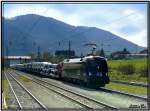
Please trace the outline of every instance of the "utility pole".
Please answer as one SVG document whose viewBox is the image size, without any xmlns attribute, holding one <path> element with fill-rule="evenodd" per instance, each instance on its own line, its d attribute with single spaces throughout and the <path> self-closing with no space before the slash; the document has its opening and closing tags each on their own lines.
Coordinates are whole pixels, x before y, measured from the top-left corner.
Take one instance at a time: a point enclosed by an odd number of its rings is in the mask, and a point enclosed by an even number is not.
<svg viewBox="0 0 150 111">
<path fill-rule="evenodd" d="M 6 46 L 6 56 L 8 56 L 8 46 Z"/>
<path fill-rule="evenodd" d="M 9 65 L 8 54 L 9 56 L 8 44 L 6 47 L 6 59 L 5 63 L 6 67 Z"/>
<path fill-rule="evenodd" d="M 40 46 L 38 46 L 38 50 L 37 54 L 38 62 L 40 58 Z"/>
<path fill-rule="evenodd" d="M 71 48 L 71 41 L 69 39 L 69 47 L 68 54 L 68 58 L 70 58 L 70 54 Z"/>
<path fill-rule="evenodd" d="M 33 42 L 33 53 L 36 53 L 36 42 Z"/>
<path fill-rule="evenodd" d="M 62 49 L 63 45 L 62 47 L 60 40 L 58 43 L 58 50 L 62 50 L 63 48 Z"/>
</svg>

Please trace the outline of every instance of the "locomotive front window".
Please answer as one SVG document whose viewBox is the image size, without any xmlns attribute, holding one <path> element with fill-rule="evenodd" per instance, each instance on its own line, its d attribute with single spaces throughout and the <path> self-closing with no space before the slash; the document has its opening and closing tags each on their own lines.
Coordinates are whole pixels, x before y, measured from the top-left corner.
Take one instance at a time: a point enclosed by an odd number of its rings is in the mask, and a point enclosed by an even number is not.
<svg viewBox="0 0 150 111">
<path fill-rule="evenodd" d="M 97 69 L 98 65 L 96 61 L 92 60 L 88 60 L 90 61 L 87 61 L 87 68 L 88 72 L 91 72 L 92 74 L 96 74 L 98 70 Z"/>
<path fill-rule="evenodd" d="M 106 61 L 101 59 L 95 58 L 96 59 L 88 60 L 87 63 L 87 68 L 88 72 L 92 72 L 90 73 L 95 74 L 98 72 L 106 72 L 104 73 L 108 72 L 107 65 Z"/>
<path fill-rule="evenodd" d="M 95 60 L 98 64 L 99 66 L 99 70 L 103 72 L 108 72 L 108 69 L 106 60 L 98 58 L 95 58 Z"/>
</svg>

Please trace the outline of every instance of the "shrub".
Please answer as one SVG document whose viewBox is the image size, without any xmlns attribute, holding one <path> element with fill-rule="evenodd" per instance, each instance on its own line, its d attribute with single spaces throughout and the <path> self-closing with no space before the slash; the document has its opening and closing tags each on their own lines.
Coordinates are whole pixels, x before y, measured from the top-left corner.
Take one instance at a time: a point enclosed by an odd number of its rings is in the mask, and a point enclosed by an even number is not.
<svg viewBox="0 0 150 111">
<path fill-rule="evenodd" d="M 118 69 L 118 70 L 124 74 L 130 74 L 128 75 L 134 74 L 135 70 L 135 67 L 131 64 L 123 64 L 119 66 Z"/>
</svg>

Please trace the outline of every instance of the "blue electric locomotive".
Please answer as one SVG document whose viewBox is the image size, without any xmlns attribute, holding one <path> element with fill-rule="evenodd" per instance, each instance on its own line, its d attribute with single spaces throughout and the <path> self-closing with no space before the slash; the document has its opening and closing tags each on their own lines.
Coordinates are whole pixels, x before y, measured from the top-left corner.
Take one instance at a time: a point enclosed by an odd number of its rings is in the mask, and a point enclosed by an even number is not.
<svg viewBox="0 0 150 111">
<path fill-rule="evenodd" d="M 94 86 L 99 87 L 104 86 L 109 83 L 108 69 L 106 59 L 102 57 L 98 56 L 86 56 L 88 57 L 79 58 L 69 59 L 65 59 L 62 64 L 62 71 L 61 75 L 62 79 L 66 79 L 75 82 L 89 86 Z"/>
</svg>

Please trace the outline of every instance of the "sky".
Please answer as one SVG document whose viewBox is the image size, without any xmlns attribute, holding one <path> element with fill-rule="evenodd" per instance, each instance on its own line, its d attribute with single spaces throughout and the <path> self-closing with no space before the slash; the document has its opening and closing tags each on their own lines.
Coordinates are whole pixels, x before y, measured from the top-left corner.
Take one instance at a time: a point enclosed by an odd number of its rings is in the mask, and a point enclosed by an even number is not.
<svg viewBox="0 0 150 111">
<path fill-rule="evenodd" d="M 37 4 L 33 3 L 27 4 L 22 4 L 6 3 L 4 4 L 3 5 L 3 11 L 2 15 L 7 18 L 12 18 L 16 16 L 28 14 L 36 14 L 48 17 L 51 17 L 69 24 L 72 25 L 77 26 L 81 26 L 96 27 L 101 29 L 106 30 L 117 35 L 134 43 L 140 46 L 148 47 L 147 46 L 147 4 L 142 3 L 134 4 L 121 4 L 109 3 L 101 4 L 103 3 L 95 4 L 63 4 L 42 3 L 44 4 L 39 3 Z"/>
</svg>

